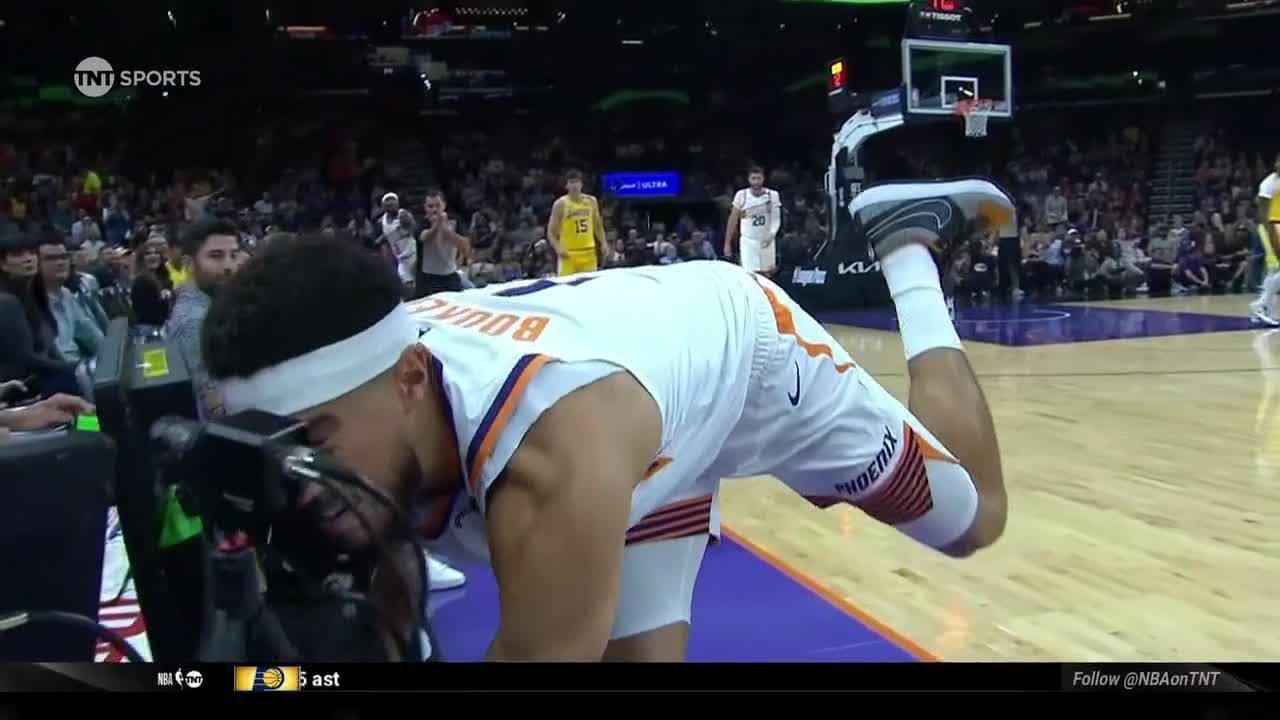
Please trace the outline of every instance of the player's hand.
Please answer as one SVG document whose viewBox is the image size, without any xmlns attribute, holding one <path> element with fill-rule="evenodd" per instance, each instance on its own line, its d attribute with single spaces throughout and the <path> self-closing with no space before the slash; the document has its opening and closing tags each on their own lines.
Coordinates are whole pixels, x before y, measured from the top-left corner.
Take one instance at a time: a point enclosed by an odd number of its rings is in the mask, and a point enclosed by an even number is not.
<svg viewBox="0 0 1280 720">
<path fill-rule="evenodd" d="M 57 394 L 28 407 L 5 411 L 5 424 L 9 429 L 17 431 L 32 431 L 54 428 L 71 422 L 77 414 L 92 414 L 95 406 L 78 397 L 64 394 Z"/>
<path fill-rule="evenodd" d="M 569 258 L 569 254 L 567 250 L 562 247 L 556 246 L 555 250 L 557 257 L 562 260 L 566 260 Z"/>
<path fill-rule="evenodd" d="M 762 249 L 771 247 L 775 243 L 775 238 L 771 237 L 768 237 L 762 241 L 761 244 Z"/>
</svg>

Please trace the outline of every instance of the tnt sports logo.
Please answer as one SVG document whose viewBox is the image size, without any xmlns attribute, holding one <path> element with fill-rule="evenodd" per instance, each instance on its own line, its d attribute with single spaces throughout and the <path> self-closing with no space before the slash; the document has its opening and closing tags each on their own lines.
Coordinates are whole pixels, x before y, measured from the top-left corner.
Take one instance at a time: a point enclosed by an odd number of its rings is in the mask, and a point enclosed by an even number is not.
<svg viewBox="0 0 1280 720">
<path fill-rule="evenodd" d="M 234 670 L 234 690 L 238 692 L 254 692 L 258 691 L 277 692 L 298 691 L 300 687 L 300 668 L 296 666 L 237 666 Z"/>
<path fill-rule="evenodd" d="M 77 66 L 73 74 L 73 82 L 78 91 L 87 97 L 96 98 L 106 95 L 118 82 L 121 87 L 199 87 L 202 81 L 199 70 L 126 70 L 116 71 L 108 61 L 99 57 L 94 56 L 83 59 Z"/>
</svg>

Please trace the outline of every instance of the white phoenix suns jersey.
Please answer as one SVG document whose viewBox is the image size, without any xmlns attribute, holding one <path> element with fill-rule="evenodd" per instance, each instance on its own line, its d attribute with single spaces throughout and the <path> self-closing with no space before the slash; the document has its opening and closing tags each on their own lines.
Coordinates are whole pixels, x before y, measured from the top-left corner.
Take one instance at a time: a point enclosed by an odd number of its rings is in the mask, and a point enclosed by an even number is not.
<svg viewBox="0 0 1280 720">
<path fill-rule="evenodd" d="M 763 240 L 773 236 L 776 232 L 781 221 L 781 201 L 778 191 L 767 188 L 759 195 L 755 195 L 750 188 L 738 190 L 733 199 L 733 206 L 740 210 L 739 232 L 742 237 L 753 240 Z"/>
<path fill-rule="evenodd" d="M 701 477 L 732 477 L 754 460 L 740 450 L 726 450 L 726 441 L 741 416 L 755 359 L 762 320 L 773 321 L 767 298 L 748 272 L 724 262 L 692 262 L 673 266 L 607 270 L 563 280 L 522 281 L 456 293 L 439 293 L 408 306 L 420 328 L 420 342 L 430 351 L 452 419 L 468 498 L 460 495 L 451 512 L 452 531 L 481 535 L 487 491 L 540 415 L 566 394 L 617 371 L 630 372 L 654 398 L 662 418 L 662 442 L 647 476 L 633 493 L 628 542 L 646 541 L 719 531 L 709 492 L 694 498 L 690 486 Z M 463 540 L 469 550 L 482 551 L 478 537 Z"/>
</svg>

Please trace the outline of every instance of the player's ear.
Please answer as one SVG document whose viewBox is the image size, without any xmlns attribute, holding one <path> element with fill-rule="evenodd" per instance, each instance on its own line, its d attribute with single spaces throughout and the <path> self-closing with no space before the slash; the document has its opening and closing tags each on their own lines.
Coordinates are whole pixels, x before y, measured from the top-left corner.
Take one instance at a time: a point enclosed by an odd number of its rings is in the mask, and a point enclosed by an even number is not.
<svg viewBox="0 0 1280 720">
<path fill-rule="evenodd" d="M 407 404 L 413 404 L 423 399 L 428 392 L 431 379 L 431 364 L 429 352 L 420 344 L 415 342 L 408 346 L 402 353 L 392 370 L 392 380 L 399 398 Z"/>
</svg>

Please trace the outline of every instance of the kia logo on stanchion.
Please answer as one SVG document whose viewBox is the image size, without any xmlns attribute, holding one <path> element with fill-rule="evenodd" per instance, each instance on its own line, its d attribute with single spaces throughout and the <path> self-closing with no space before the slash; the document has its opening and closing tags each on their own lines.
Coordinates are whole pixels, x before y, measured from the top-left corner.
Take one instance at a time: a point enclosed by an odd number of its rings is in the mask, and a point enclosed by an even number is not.
<svg viewBox="0 0 1280 720">
<path fill-rule="evenodd" d="M 115 73 L 110 63 L 102 58 L 94 56 L 86 58 L 77 65 L 73 75 L 73 81 L 77 90 L 85 96 L 93 98 L 101 97 L 110 91 L 115 84 Z"/>
</svg>

